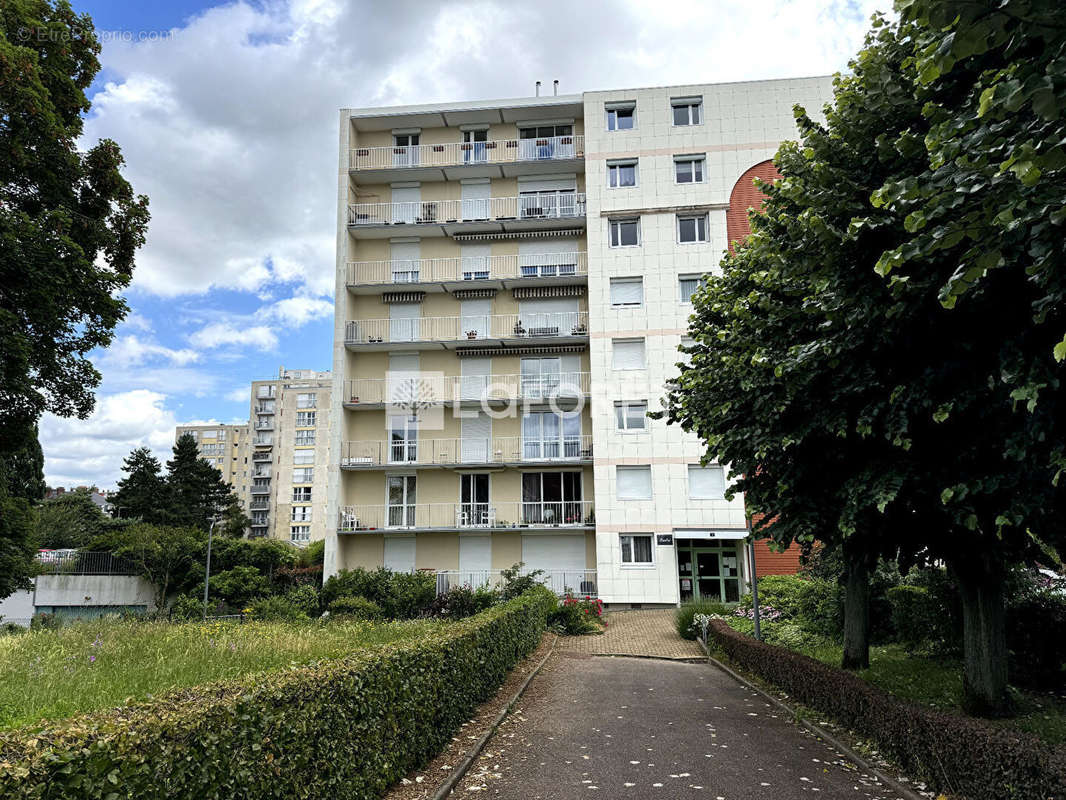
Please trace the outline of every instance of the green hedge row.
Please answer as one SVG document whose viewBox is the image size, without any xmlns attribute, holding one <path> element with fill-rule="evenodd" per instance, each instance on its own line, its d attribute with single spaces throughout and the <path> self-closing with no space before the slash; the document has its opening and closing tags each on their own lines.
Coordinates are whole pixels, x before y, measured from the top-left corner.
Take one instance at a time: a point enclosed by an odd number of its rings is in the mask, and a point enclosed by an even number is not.
<svg viewBox="0 0 1066 800">
<path fill-rule="evenodd" d="M 1029 734 L 1003 729 L 979 720 L 933 711 L 895 698 L 858 677 L 785 648 L 768 645 L 733 630 L 723 620 L 711 620 L 708 636 L 733 662 L 773 684 L 800 703 L 821 712 L 876 743 L 879 749 L 911 774 L 925 778 L 936 790 L 975 800 L 1017 800 L 1021 798 L 1066 798 L 1066 749 L 1054 747 Z"/>
<path fill-rule="evenodd" d="M 438 753 L 479 703 L 493 695 L 511 668 L 537 646 L 556 598 L 542 588 L 463 621 L 449 624 L 421 639 L 316 664 L 172 693 L 155 701 L 64 721 L 42 731 L 16 731 L 0 735 L 0 796 L 6 800 L 91 798 L 100 800 L 186 798 L 190 800 L 280 798 L 366 799 L 379 797 L 388 786 Z"/>
</svg>

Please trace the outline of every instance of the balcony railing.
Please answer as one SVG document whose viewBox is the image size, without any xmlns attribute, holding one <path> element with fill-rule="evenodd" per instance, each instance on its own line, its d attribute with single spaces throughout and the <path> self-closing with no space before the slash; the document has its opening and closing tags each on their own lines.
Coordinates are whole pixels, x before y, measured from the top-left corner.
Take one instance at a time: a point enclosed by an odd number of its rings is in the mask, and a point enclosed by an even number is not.
<svg viewBox="0 0 1066 800">
<path fill-rule="evenodd" d="M 274 425 L 273 421 L 257 422 L 254 427 L 256 431 L 271 431 L 274 429 Z"/>
<path fill-rule="evenodd" d="M 255 451 L 252 455 L 253 462 L 268 462 L 272 460 L 272 456 L 270 452 L 266 451 Z"/>
<path fill-rule="evenodd" d="M 54 551 L 47 550 L 36 553 L 36 566 L 40 574 L 50 575 L 57 574 L 86 575 L 135 575 L 139 572 L 133 564 L 108 552 L 86 551 Z"/>
<path fill-rule="evenodd" d="M 396 465 L 425 466 L 442 466 L 466 464 L 551 462 L 579 462 L 592 460 L 592 436 L 588 434 L 566 435 L 547 440 L 524 437 L 466 438 L 457 439 L 433 438 L 397 440 L 351 441 L 342 443 L 340 467 L 351 469 Z"/>
<path fill-rule="evenodd" d="M 514 374 L 481 376 L 444 376 L 428 373 L 423 377 L 408 372 L 397 378 L 351 379 L 347 381 L 344 402 L 349 405 L 370 404 L 409 403 L 414 393 L 421 403 L 445 403 L 518 400 L 541 401 L 589 396 L 590 390 L 590 372 L 562 372 L 553 374 L 531 375 Z"/>
<path fill-rule="evenodd" d="M 348 224 L 353 226 L 372 225 L 452 224 L 467 222 L 562 219 L 585 217 L 585 194 L 565 191 L 547 191 L 512 197 L 501 197 L 482 199 L 464 199 L 378 203 L 357 203 L 348 205 Z"/>
<path fill-rule="evenodd" d="M 520 254 L 442 258 L 348 262 L 347 285 L 407 284 L 425 282 L 461 282 L 483 280 L 503 280 L 533 278 L 563 278 L 587 275 L 587 254 L 584 250 L 543 254 Z"/>
<path fill-rule="evenodd" d="M 253 442 L 255 446 L 264 447 L 271 447 L 273 443 L 271 436 L 264 436 L 258 435 L 254 437 Z"/>
<path fill-rule="evenodd" d="M 381 146 L 353 148 L 350 154 L 350 170 L 373 170 L 427 167 L 440 167 L 487 164 L 502 164 L 529 161 L 570 160 L 584 157 L 584 137 L 580 135 L 497 140 L 481 142 L 428 144 L 402 146 Z"/>
<path fill-rule="evenodd" d="M 255 412 L 257 414 L 275 414 L 275 409 L 273 405 L 268 406 L 260 405 L 256 407 Z"/>
<path fill-rule="evenodd" d="M 258 494 L 269 494 L 271 490 L 270 481 L 266 480 L 267 481 L 255 481 L 250 490 L 251 494 L 255 495 Z"/>
<path fill-rule="evenodd" d="M 597 571 L 593 569 L 579 569 L 567 570 L 541 570 L 537 580 L 559 595 L 572 591 L 575 595 L 595 597 L 598 595 L 597 580 Z M 502 572 L 497 570 L 484 570 L 466 571 L 450 570 L 437 572 L 437 593 L 442 594 L 453 588 L 467 586 L 474 588 L 485 586 L 498 586 L 502 584 Z"/>
<path fill-rule="evenodd" d="M 592 501 L 507 501 L 488 503 L 417 503 L 402 505 L 378 505 L 341 507 L 339 527 L 340 532 L 361 532 L 398 529 L 473 529 L 591 527 L 595 521 Z"/>
<path fill-rule="evenodd" d="M 249 505 L 249 510 L 269 510 L 269 500 L 264 498 L 259 498 L 251 501 Z"/>
<path fill-rule="evenodd" d="M 588 311 L 519 314 L 437 317 L 421 317 L 409 319 L 375 319 L 351 321 L 346 324 L 346 344 L 351 345 L 386 343 L 459 341 L 474 341 L 492 339 L 526 339 L 588 336 Z"/>
</svg>

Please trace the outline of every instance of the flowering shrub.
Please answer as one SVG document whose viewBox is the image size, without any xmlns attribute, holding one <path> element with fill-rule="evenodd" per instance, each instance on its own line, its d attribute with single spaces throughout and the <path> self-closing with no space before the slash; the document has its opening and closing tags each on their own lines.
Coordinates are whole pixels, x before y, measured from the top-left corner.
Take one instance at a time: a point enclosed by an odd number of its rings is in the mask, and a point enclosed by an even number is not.
<svg viewBox="0 0 1066 800">
<path fill-rule="evenodd" d="M 760 621 L 777 621 L 783 616 L 782 612 L 769 605 L 760 605 Z M 743 617 L 754 621 L 755 615 L 753 607 L 739 607 L 734 610 L 734 616 Z"/>
<path fill-rule="evenodd" d="M 601 599 L 588 596 L 578 598 L 568 590 L 558 608 L 549 618 L 549 625 L 557 632 L 568 635 L 576 635 L 599 632 L 606 626 L 606 622 L 602 620 L 603 612 L 603 605 Z"/>
</svg>

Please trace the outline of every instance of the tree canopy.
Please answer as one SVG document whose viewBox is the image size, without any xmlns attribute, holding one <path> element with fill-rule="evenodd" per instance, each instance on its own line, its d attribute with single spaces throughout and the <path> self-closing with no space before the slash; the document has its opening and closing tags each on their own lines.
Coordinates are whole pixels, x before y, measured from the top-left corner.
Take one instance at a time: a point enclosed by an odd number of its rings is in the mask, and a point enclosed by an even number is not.
<svg viewBox="0 0 1066 800">
<path fill-rule="evenodd" d="M 94 348 L 107 346 L 128 307 L 118 293 L 131 282 L 135 252 L 143 242 L 149 217 L 147 198 L 136 195 L 119 170 L 124 162 L 117 143 L 104 139 L 83 153 L 76 148 L 90 104 L 85 93 L 99 69 L 99 45 L 89 16 L 75 14 L 66 0 L 10 0 L 0 5 L 0 286 L 0 454 L 19 447 L 44 411 L 85 418 L 92 410 L 100 376 L 87 357 Z"/>
</svg>

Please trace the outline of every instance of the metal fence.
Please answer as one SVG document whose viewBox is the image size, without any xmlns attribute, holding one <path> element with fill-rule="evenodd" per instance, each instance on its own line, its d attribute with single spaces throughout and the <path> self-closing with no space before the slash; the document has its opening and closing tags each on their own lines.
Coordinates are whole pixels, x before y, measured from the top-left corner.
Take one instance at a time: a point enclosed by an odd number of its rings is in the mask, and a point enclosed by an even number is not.
<svg viewBox="0 0 1066 800">
<path fill-rule="evenodd" d="M 40 574 L 45 575 L 65 574 L 78 575 L 136 575 L 140 573 L 130 561 L 115 556 L 108 552 L 46 552 L 37 554 L 37 562 Z"/>
</svg>

